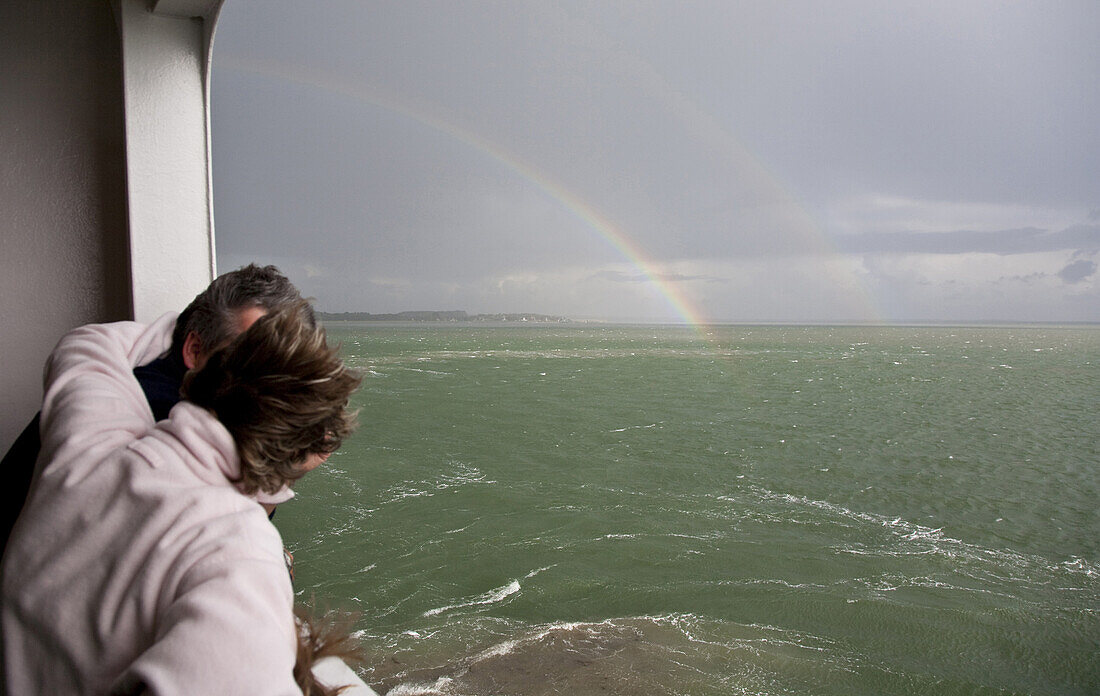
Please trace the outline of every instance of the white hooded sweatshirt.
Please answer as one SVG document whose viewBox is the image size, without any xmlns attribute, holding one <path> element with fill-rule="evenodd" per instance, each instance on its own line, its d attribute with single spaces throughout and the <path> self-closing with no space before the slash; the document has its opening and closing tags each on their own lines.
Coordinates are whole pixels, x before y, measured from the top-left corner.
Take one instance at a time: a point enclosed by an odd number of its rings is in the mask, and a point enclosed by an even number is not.
<svg viewBox="0 0 1100 696">
<path fill-rule="evenodd" d="M 283 558 L 281 540 L 258 501 L 237 490 L 240 464 L 233 438 L 210 412 L 184 401 L 176 406 L 167 420 L 156 424 L 132 369 L 167 351 L 175 316 L 169 314 L 148 327 L 129 322 L 81 327 L 63 338 L 47 362 L 41 425 L 42 445 L 30 494 L 0 565 L 0 620 L 3 654 L 3 687 L 7 694 L 66 694 L 147 693 L 169 696 L 252 694 L 300 694 L 292 676 L 295 654 L 292 590 Z M 270 502 L 290 498 L 286 490 Z"/>
</svg>

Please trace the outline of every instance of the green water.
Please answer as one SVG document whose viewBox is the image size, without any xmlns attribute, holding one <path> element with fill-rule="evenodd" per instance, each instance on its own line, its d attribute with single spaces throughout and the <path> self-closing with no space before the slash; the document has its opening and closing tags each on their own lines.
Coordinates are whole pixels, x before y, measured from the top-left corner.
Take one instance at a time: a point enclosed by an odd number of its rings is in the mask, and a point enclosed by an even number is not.
<svg viewBox="0 0 1100 696">
<path fill-rule="evenodd" d="M 328 331 L 366 376 L 357 395 L 361 428 L 329 464 L 300 482 L 298 500 L 283 507 L 275 520 L 295 558 L 299 597 L 355 610 L 370 659 L 364 675 L 381 694 L 1094 694 L 1100 692 L 1100 330 L 1093 328 L 714 327 L 702 332 L 673 327 L 565 325 L 526 326 L 333 324 Z"/>
</svg>

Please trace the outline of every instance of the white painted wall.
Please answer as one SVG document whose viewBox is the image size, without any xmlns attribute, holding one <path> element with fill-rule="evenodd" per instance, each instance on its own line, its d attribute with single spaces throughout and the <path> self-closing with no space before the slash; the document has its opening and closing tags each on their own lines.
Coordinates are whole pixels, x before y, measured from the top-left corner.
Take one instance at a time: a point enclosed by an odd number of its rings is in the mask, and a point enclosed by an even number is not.
<svg viewBox="0 0 1100 696">
<path fill-rule="evenodd" d="M 29 2 L 0 2 L 0 281 L 0 450 L 4 451 L 37 410 L 41 397 L 41 369 L 46 355 L 65 331 L 82 323 L 129 318 L 130 310 L 121 69 L 118 28 L 108 4 L 83 0 L 50 0 Z"/>
</svg>

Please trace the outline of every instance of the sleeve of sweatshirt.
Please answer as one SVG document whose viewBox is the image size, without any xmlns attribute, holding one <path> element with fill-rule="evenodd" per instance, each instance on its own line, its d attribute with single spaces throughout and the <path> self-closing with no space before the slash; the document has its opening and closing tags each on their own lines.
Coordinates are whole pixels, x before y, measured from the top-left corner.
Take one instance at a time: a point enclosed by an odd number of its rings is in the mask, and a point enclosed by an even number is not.
<svg viewBox="0 0 1100 696">
<path fill-rule="evenodd" d="M 176 314 L 167 314 L 148 326 L 132 322 L 124 322 L 84 326 L 74 330 L 61 339 L 46 363 L 41 424 L 42 450 L 46 462 L 55 459 L 59 450 L 67 447 L 85 450 L 102 446 L 120 446 L 146 433 L 155 423 L 143 393 L 132 372 L 135 366 L 149 361 L 168 350 Z"/>
<path fill-rule="evenodd" d="M 130 665 L 112 690 L 113 694 L 154 694 L 158 696 L 189 696 L 195 694 L 263 694 L 277 696 L 302 696 L 293 676 L 296 653 L 295 625 L 292 616 L 293 596 L 286 568 L 281 561 L 253 556 L 242 561 L 205 563 L 193 569 L 178 590 L 175 600 L 158 625 L 156 642 Z"/>
</svg>

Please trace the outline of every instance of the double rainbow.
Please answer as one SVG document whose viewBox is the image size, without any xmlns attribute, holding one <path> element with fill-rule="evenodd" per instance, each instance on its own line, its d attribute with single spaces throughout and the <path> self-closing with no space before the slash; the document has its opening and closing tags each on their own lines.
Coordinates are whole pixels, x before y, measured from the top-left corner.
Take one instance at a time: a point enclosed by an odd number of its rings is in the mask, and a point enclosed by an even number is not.
<svg viewBox="0 0 1100 696">
<path fill-rule="evenodd" d="M 682 321 L 704 335 L 703 329 L 709 322 L 703 311 L 685 294 L 681 288 L 642 247 L 586 200 L 522 159 L 491 141 L 432 113 L 431 109 L 412 105 L 406 101 L 367 86 L 326 73 L 271 61 L 252 61 L 236 57 L 218 58 L 214 66 L 310 87 L 352 98 L 408 118 L 428 128 L 456 139 L 529 181 L 583 222 L 644 276 L 646 282 L 658 291 L 663 300 Z M 742 169 L 758 179 L 771 180 L 758 162 L 741 147 L 707 120 L 702 129 L 711 137 L 720 140 Z M 810 245 L 820 252 L 829 252 L 831 246 L 802 209 L 795 203 L 791 208 L 797 227 Z M 865 316 L 875 319 L 878 315 L 858 281 Z M 769 186 L 785 199 L 792 201 L 776 183 Z M 850 284 L 852 278 L 841 279 Z"/>
</svg>

